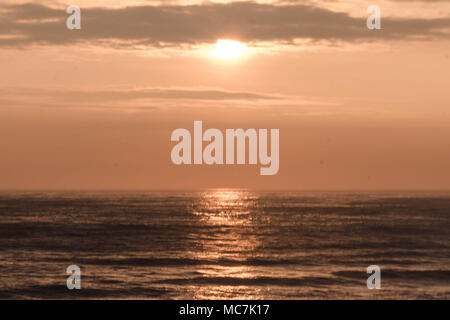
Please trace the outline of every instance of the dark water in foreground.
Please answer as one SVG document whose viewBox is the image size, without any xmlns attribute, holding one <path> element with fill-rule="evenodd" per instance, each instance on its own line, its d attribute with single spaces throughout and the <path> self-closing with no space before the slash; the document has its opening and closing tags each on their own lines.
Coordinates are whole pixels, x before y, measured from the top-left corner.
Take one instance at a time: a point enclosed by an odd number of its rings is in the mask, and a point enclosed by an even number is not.
<svg viewBox="0 0 450 320">
<path fill-rule="evenodd" d="M 69 193 L 45 192 L 0 192 L 0 299 L 31 298 L 70 298 L 227 299 L 281 299 L 336 298 L 340 299 L 415 298 L 450 298 L 450 193 L 406 193 L 294 192 L 264 193 L 241 190 L 213 190 L 202 192 Z M 66 268 L 74 263 L 82 269 L 82 289 L 69 291 L 66 287 Z M 381 268 L 381 290 L 368 290 L 366 286 L 366 268 L 373 263 Z"/>
</svg>

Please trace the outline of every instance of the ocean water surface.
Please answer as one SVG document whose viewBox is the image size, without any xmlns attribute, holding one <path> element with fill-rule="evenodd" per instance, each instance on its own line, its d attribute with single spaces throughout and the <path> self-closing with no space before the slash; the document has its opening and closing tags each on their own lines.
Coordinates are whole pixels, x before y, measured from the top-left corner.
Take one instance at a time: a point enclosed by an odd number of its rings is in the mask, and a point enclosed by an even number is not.
<svg viewBox="0 0 450 320">
<path fill-rule="evenodd" d="M 423 298 L 450 299 L 450 192 L 262 192 L 234 189 L 215 190 L 192 192 L 0 192 L 0 299 L 34 298 L 39 299 L 267 299 L 413 299 Z M 81 290 L 68 290 L 66 286 L 66 267 L 77 264 L 81 269 Z M 378 265 L 381 269 L 381 290 L 369 290 L 366 285 L 368 265 Z"/>
</svg>

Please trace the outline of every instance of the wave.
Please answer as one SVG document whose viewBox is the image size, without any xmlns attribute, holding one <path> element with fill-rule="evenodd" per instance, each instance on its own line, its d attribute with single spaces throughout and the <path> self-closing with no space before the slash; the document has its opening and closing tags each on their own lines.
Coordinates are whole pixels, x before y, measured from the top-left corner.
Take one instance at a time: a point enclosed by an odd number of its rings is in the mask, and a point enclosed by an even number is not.
<svg viewBox="0 0 450 320">
<path fill-rule="evenodd" d="M 441 282 L 442 285 L 450 285 L 450 270 L 397 270 L 389 269 L 385 270 L 381 269 L 381 279 L 402 280 L 413 280 L 434 281 Z M 344 277 L 354 279 L 366 279 L 368 275 L 364 272 L 358 271 L 339 271 L 332 273 L 335 275 L 340 277 Z"/>
<path fill-rule="evenodd" d="M 341 279 L 334 277 L 327 278 L 325 277 L 311 277 L 293 278 L 271 277 L 237 278 L 239 277 L 196 277 L 194 278 L 180 278 L 166 279 L 153 282 L 155 284 L 191 285 L 216 285 L 239 286 L 267 286 L 265 285 L 278 286 L 307 287 L 312 287 L 348 284 L 356 283 L 347 279 Z"/>
<path fill-rule="evenodd" d="M 123 286 L 110 289 L 81 288 L 81 290 L 68 290 L 65 286 L 59 285 L 36 285 L 6 290 L 4 289 L 0 290 L 0 299 L 72 299 L 94 299 L 130 297 L 160 298 L 166 296 L 171 293 L 171 290 L 156 288 L 133 287 L 129 288 Z"/>
<path fill-rule="evenodd" d="M 290 259 L 281 259 L 277 260 L 263 259 L 257 259 L 259 258 L 242 260 L 230 259 L 200 259 L 178 258 L 127 258 L 121 259 L 86 258 L 82 259 L 78 259 L 77 263 L 81 264 L 96 265 L 119 266 L 195 266 L 204 265 L 227 266 L 265 266 L 288 265 L 297 265 L 302 263 L 302 261 Z M 69 261 L 67 259 L 57 258 L 51 258 L 46 261 L 61 262 Z"/>
</svg>

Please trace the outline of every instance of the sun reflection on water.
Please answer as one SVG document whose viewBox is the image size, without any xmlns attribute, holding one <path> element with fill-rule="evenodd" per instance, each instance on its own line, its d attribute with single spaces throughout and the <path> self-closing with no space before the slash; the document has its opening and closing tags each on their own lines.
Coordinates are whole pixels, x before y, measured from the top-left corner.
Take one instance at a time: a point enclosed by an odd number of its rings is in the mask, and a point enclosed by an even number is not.
<svg viewBox="0 0 450 320">
<path fill-rule="evenodd" d="M 195 252 L 195 259 L 211 261 L 217 261 L 212 265 L 201 265 L 197 271 L 204 277 L 209 277 L 218 281 L 219 285 L 196 286 L 192 288 L 196 299 L 222 298 L 232 293 L 235 297 L 237 291 L 242 293 L 242 299 L 253 298 L 258 298 L 258 289 L 252 288 L 245 286 L 227 285 L 227 280 L 257 277 L 255 267 L 245 263 L 249 258 L 254 257 L 261 243 L 256 233 L 258 220 L 253 218 L 257 211 L 258 195 L 245 190 L 227 189 L 218 189 L 203 192 L 198 202 L 192 208 L 192 214 L 196 215 L 205 229 L 206 234 L 198 235 L 197 245 L 203 249 Z"/>
<path fill-rule="evenodd" d="M 234 225 L 244 225 L 251 224 L 252 220 L 249 216 L 255 208 L 257 196 L 247 191 L 238 190 L 221 189 L 202 193 L 201 199 L 199 203 L 195 204 L 192 213 L 200 217 L 203 223 L 204 221 L 208 225 L 227 226 Z"/>
</svg>

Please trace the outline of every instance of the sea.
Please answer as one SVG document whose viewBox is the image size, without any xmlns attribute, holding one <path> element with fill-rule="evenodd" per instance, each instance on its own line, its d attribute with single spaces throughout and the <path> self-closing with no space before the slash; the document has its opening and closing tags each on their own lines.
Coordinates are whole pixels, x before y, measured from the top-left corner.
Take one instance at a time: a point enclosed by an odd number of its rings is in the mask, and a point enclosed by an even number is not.
<svg viewBox="0 0 450 320">
<path fill-rule="evenodd" d="M 450 299 L 450 192 L 390 191 L 365 192 L 345 191 L 255 191 L 243 189 L 212 189 L 195 191 L 6 191 L 0 192 L 0 299 L 337 299 Z M 68 290 L 67 281 L 71 274 L 70 265 L 80 269 L 80 289 Z M 379 289 L 369 289 L 367 282 L 372 273 L 367 271 L 369 266 L 379 266 Z"/>
</svg>

